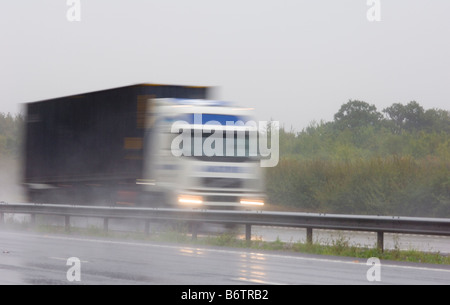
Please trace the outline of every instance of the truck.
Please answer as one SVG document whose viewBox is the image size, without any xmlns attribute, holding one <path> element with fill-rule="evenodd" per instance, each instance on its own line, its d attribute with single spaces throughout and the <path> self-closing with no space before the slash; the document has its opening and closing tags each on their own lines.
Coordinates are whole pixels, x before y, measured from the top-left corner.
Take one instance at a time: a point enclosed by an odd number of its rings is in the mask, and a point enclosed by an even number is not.
<svg viewBox="0 0 450 305">
<path fill-rule="evenodd" d="M 263 173 L 255 154 L 250 154 L 250 145 L 258 135 L 254 125 L 245 123 L 253 118 L 253 109 L 235 106 L 231 103 L 209 99 L 211 87 L 150 84 L 144 83 L 33 102 L 25 104 L 25 125 L 23 184 L 28 202 L 40 203 L 156 207 L 190 207 L 230 209 L 249 208 L 262 208 L 265 199 Z"/>
</svg>

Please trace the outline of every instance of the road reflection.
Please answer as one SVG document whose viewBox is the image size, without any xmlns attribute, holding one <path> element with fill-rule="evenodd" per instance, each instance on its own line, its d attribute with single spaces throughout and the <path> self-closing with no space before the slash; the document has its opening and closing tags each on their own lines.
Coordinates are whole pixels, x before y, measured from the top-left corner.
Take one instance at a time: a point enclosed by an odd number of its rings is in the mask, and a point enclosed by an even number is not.
<svg viewBox="0 0 450 305">
<path fill-rule="evenodd" d="M 204 256 L 205 254 L 205 252 L 201 249 L 186 248 L 183 248 L 179 249 L 180 254 L 184 256 L 189 256 L 193 257 L 197 256 Z"/>
<path fill-rule="evenodd" d="M 267 284 L 267 274 L 265 268 L 265 264 L 262 264 L 266 261 L 266 257 L 262 254 L 254 253 L 247 254 L 241 254 L 239 259 L 238 280 L 250 282 L 254 283 Z"/>
</svg>

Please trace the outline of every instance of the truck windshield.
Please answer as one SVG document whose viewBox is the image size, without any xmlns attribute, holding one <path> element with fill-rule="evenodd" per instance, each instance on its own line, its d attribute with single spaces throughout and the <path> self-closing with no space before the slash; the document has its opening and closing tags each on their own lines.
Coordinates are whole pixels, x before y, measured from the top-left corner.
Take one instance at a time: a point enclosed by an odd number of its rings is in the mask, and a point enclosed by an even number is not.
<svg viewBox="0 0 450 305">
<path fill-rule="evenodd" d="M 190 139 L 183 139 L 183 147 L 179 148 L 183 150 L 183 155 L 205 161 L 224 162 L 245 162 L 257 159 L 257 136 L 256 132 L 240 131 L 227 131 L 205 132 L 191 130 L 191 135 Z"/>
</svg>

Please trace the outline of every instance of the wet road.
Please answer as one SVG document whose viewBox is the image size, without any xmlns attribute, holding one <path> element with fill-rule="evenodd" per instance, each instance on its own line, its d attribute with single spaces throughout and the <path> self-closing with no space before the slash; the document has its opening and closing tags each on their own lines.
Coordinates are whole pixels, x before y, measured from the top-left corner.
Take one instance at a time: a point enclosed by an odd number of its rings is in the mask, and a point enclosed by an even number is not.
<svg viewBox="0 0 450 305">
<path fill-rule="evenodd" d="M 366 265 L 366 261 L 349 258 L 274 252 L 256 251 L 241 249 L 205 247 L 198 247 L 150 242 L 131 241 L 115 239 L 20 233 L 8 231 L 0 231 L 0 284 L 139 284 L 198 285 L 273 284 L 450 284 L 450 266 L 398 263 L 382 261 L 378 273 L 380 277 L 380 282 L 368 282 L 367 273 L 372 266 Z M 72 267 L 65 264 L 70 256 L 80 259 L 80 282 L 70 282 L 67 277 L 68 270 Z"/>
<path fill-rule="evenodd" d="M 416 250 L 426 252 L 438 252 L 445 255 L 450 255 L 450 236 L 431 236 L 412 234 L 399 234 L 385 233 L 384 240 L 384 249 Z M 345 243 L 351 246 L 372 248 L 376 247 L 377 237 L 375 232 L 342 231 L 315 229 L 313 232 L 313 242 L 325 245 L 331 245 L 337 241 Z M 252 240 L 273 241 L 278 240 L 289 243 L 306 242 L 306 229 L 266 226 L 252 226 Z M 143 232 L 145 228 L 144 222 L 114 219 L 110 219 L 109 226 L 110 231 L 129 232 Z M 103 220 L 98 218 L 73 217 L 70 224 L 75 227 L 86 228 L 96 228 L 101 229 L 103 226 Z M 220 225 L 209 224 L 203 227 L 204 231 L 199 233 L 204 235 L 219 234 L 228 231 L 224 227 Z M 64 227 L 64 217 L 41 216 L 40 221 L 46 224 Z M 245 226 L 237 226 L 233 232 L 236 232 L 238 238 L 245 239 Z M 16 215 L 14 219 L 16 223 L 26 223 L 30 221 L 28 215 Z M 168 230 L 166 226 L 156 223 L 152 223 L 151 231 L 156 232 Z"/>
</svg>

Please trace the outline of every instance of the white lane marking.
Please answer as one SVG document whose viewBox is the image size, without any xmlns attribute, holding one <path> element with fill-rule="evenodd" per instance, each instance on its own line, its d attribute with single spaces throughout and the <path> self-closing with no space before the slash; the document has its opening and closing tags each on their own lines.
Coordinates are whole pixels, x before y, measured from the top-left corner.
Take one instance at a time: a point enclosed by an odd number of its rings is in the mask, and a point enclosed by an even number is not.
<svg viewBox="0 0 450 305">
<path fill-rule="evenodd" d="M 270 282 L 257 279 L 248 278 L 242 277 L 238 277 L 240 278 L 231 278 L 231 280 L 238 281 L 248 282 L 251 283 L 255 284 L 270 285 L 289 285 L 287 284 L 274 282 Z"/>
<path fill-rule="evenodd" d="M 56 260 L 67 261 L 68 259 L 68 258 L 52 257 L 47 257 L 50 259 Z M 85 263 L 89 263 L 89 261 L 86 261 L 80 260 L 80 262 Z"/>
<path fill-rule="evenodd" d="M 362 265 L 367 266 L 365 262 L 340 260 L 336 259 L 320 258 L 316 258 L 296 256 L 278 254 L 250 252 L 235 250 L 214 249 L 197 247 L 192 247 L 171 245 L 151 244 L 132 242 L 107 240 L 69 237 L 60 236 L 40 235 L 17 233 L 13 233 L 15 234 L 30 237 L 58 240 L 76 241 L 108 244 L 132 246 L 169 249 L 183 250 L 201 251 L 218 253 L 242 255 L 252 255 L 262 257 L 278 258 L 287 259 L 332 263 L 355 265 Z M 383 267 L 397 268 L 402 269 L 420 270 L 450 273 L 450 269 L 433 268 L 414 266 L 406 266 L 389 264 L 385 264 L 382 262 Z"/>
</svg>

